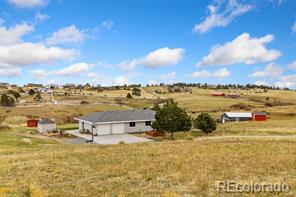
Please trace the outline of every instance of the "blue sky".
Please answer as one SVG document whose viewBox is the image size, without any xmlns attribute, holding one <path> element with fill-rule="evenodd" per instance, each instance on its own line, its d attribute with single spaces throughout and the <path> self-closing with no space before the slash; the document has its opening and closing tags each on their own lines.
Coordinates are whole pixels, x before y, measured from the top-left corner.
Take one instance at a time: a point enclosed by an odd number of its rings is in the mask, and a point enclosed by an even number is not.
<svg viewBox="0 0 296 197">
<path fill-rule="evenodd" d="M 252 83 L 278 86 L 283 87 L 296 88 L 296 0 L 239 1 L 231 0 L 213 0 L 209 1 L 195 0 L 77 0 L 1 0 L 0 5 L 0 81 L 21 84 L 30 82 L 63 84 L 64 83 L 88 83 L 105 85 L 128 84 L 139 83 L 144 84 L 184 82 L 206 83 L 237 83 L 241 84 Z"/>
</svg>

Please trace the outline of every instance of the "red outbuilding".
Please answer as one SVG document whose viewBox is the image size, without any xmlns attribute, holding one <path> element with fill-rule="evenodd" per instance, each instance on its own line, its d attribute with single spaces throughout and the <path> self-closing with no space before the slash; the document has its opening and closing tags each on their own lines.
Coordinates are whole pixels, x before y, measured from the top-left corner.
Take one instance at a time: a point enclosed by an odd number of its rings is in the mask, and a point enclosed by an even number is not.
<svg viewBox="0 0 296 197">
<path fill-rule="evenodd" d="M 256 112 L 252 113 L 252 120 L 255 121 L 266 121 L 267 119 L 267 113 L 265 112 Z"/>
<path fill-rule="evenodd" d="M 38 125 L 38 120 L 32 120 L 34 119 L 30 120 L 27 120 L 27 127 L 37 127 Z"/>
<path fill-rule="evenodd" d="M 220 96 L 225 97 L 225 93 L 223 92 L 215 92 L 210 94 L 212 95 L 210 96 Z"/>
</svg>

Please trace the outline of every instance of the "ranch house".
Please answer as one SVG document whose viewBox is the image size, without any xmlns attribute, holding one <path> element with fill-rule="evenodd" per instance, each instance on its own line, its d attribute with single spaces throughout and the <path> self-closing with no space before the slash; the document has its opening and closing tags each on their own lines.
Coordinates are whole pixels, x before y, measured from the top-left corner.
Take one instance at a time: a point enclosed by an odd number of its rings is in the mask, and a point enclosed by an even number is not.
<svg viewBox="0 0 296 197">
<path fill-rule="evenodd" d="M 146 109 L 148 110 L 133 110 L 113 111 L 99 112 L 79 117 L 75 118 L 79 123 L 79 132 L 92 132 L 96 135 L 104 135 L 117 134 L 128 133 L 143 132 L 152 130 L 151 124 L 155 119 L 155 111 Z"/>
</svg>

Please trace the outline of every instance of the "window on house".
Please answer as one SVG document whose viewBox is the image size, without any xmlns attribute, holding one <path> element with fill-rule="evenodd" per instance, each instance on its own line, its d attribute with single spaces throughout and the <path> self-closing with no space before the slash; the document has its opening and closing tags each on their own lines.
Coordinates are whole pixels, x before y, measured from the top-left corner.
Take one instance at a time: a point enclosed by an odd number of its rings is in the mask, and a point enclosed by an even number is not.
<svg viewBox="0 0 296 197">
<path fill-rule="evenodd" d="M 151 121 L 146 121 L 145 125 L 147 126 L 151 126 Z"/>
<path fill-rule="evenodd" d="M 130 126 L 129 124 L 130 127 L 135 127 L 136 125 L 136 123 L 134 122 L 130 122 Z"/>
</svg>

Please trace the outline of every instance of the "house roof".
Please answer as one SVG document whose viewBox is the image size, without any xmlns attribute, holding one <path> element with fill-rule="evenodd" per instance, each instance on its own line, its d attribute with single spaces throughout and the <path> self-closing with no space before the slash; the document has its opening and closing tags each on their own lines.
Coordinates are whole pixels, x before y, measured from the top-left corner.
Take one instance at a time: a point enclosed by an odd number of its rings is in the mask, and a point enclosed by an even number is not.
<svg viewBox="0 0 296 197">
<path fill-rule="evenodd" d="M 250 112 L 226 112 L 223 114 L 225 114 L 229 117 L 234 118 L 252 118 L 252 113 Z"/>
<path fill-rule="evenodd" d="M 51 124 L 55 123 L 55 122 L 51 120 L 46 118 L 47 119 L 42 119 L 37 123 L 40 124 Z"/>
<path fill-rule="evenodd" d="M 128 122 L 132 121 L 149 120 L 154 120 L 155 114 L 156 112 L 152 110 L 123 110 L 121 111 L 113 111 L 99 112 L 75 118 L 76 120 L 80 120 L 94 123 L 113 122 Z"/>
<path fill-rule="evenodd" d="M 254 112 L 255 115 L 267 115 L 267 113 L 265 112 Z"/>
</svg>

